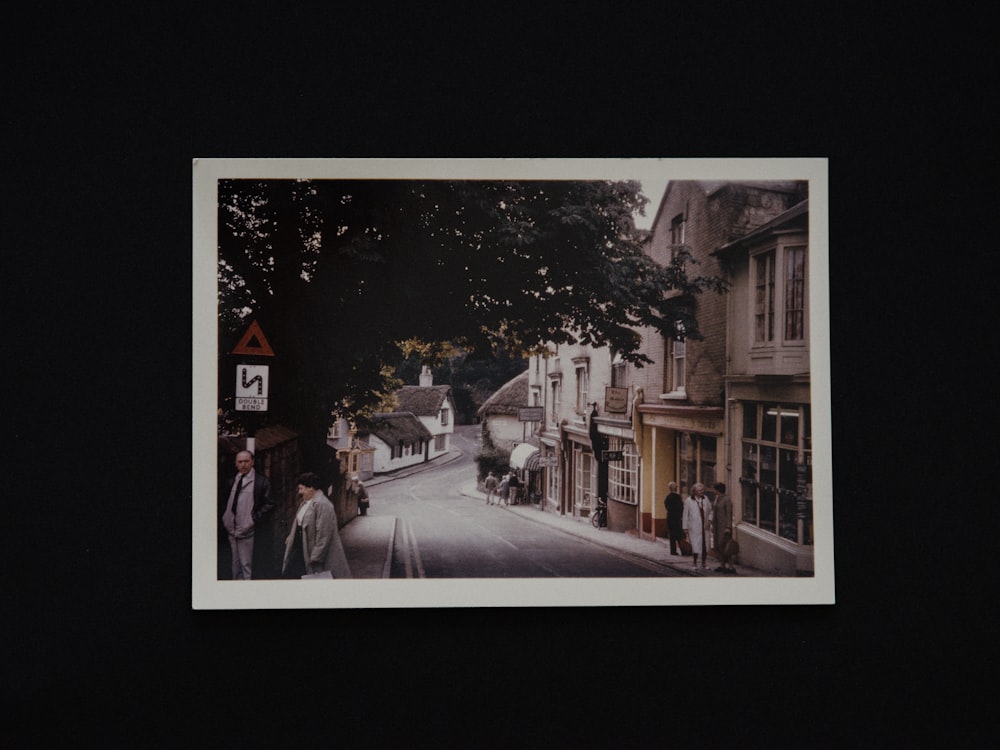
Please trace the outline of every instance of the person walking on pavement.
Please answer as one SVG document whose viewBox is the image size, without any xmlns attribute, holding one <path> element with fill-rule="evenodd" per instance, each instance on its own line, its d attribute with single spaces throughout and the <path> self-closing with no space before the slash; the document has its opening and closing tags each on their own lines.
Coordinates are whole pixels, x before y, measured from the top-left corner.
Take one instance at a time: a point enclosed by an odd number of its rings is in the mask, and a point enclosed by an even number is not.
<svg viewBox="0 0 1000 750">
<path fill-rule="evenodd" d="M 692 486 L 691 495 L 685 500 L 682 525 L 686 537 L 691 545 L 694 567 L 698 567 L 698 559 L 701 554 L 701 566 L 703 570 L 707 569 L 707 537 L 711 520 L 711 503 L 709 499 L 704 493 L 704 484 L 697 483 Z"/>
<path fill-rule="evenodd" d="M 302 501 L 297 510 L 294 522 L 285 543 L 285 552 L 282 573 L 287 578 L 301 578 L 304 574 L 330 572 L 333 578 L 352 578 L 342 542 L 340 538 L 336 513 L 333 505 L 323 492 L 322 483 L 318 475 L 308 471 L 300 476 L 297 483 L 297 495 Z"/>
<path fill-rule="evenodd" d="M 731 499 L 726 495 L 726 484 L 719 482 L 714 485 L 717 494 L 713 504 L 713 521 L 712 525 L 715 548 L 718 552 L 721 560 L 721 566 L 716 568 L 717 572 L 730 573 L 736 572 L 733 562 L 734 553 L 728 550 L 738 549 L 738 545 L 733 538 L 732 529 L 733 524 Z"/>
<path fill-rule="evenodd" d="M 249 450 L 238 451 L 235 457 L 237 473 L 226 483 L 225 490 L 220 498 L 221 521 L 228 538 L 231 554 L 233 580 L 247 580 L 270 577 L 271 537 L 270 521 L 276 506 L 272 500 L 270 482 L 264 475 L 254 470 L 254 456 Z"/>
<path fill-rule="evenodd" d="M 510 499 L 514 505 L 520 504 L 520 497 L 521 483 L 519 478 L 516 473 L 511 472 L 509 476 L 508 487 L 509 485 L 509 495 Z"/>
<path fill-rule="evenodd" d="M 489 471 L 484 483 L 487 496 L 486 504 L 491 505 L 496 494 L 498 482 L 492 471 Z"/>
<path fill-rule="evenodd" d="M 509 494 L 510 473 L 505 473 L 500 481 L 498 489 L 498 496 L 497 505 L 499 506 L 502 501 L 505 506 L 509 506 L 508 498 Z"/>
<path fill-rule="evenodd" d="M 684 503 L 682 497 L 677 491 L 677 483 L 672 481 L 668 483 L 668 493 L 665 499 L 667 518 L 668 535 L 671 555 L 679 555 L 678 544 L 684 537 L 683 522 Z"/>
</svg>

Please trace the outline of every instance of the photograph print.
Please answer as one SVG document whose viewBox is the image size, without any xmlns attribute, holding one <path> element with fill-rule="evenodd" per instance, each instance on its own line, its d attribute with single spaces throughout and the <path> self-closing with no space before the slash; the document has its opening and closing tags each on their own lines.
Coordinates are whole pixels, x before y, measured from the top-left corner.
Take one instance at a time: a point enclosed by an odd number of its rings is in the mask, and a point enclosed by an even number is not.
<svg viewBox="0 0 1000 750">
<path fill-rule="evenodd" d="M 196 609 L 832 604 L 834 595 L 829 376 L 827 162 L 823 159 L 733 159 L 443 159 L 194 159 L 193 164 L 194 369 L 192 606 Z"/>
</svg>

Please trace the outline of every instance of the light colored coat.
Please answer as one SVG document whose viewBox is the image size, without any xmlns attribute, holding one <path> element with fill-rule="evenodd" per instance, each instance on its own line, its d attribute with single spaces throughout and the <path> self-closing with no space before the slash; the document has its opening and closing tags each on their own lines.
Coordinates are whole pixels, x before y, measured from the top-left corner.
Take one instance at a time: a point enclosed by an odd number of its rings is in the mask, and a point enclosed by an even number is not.
<svg viewBox="0 0 1000 750">
<path fill-rule="evenodd" d="M 693 554 L 702 555 L 705 551 L 702 539 L 704 531 L 707 544 L 708 527 L 711 517 L 711 501 L 704 495 L 697 499 L 689 496 L 685 501 L 682 524 L 683 531 L 688 532 Z M 699 509 L 704 512 L 704 525 Z"/>
<path fill-rule="evenodd" d="M 317 490 L 305 511 L 301 523 L 294 523 L 286 541 L 283 570 L 287 570 L 295 542 L 295 535 L 301 531 L 305 567 L 307 572 L 317 572 L 329 570 L 335 578 L 352 578 L 342 542 L 339 535 L 338 524 L 334 506 L 321 490 Z"/>
</svg>

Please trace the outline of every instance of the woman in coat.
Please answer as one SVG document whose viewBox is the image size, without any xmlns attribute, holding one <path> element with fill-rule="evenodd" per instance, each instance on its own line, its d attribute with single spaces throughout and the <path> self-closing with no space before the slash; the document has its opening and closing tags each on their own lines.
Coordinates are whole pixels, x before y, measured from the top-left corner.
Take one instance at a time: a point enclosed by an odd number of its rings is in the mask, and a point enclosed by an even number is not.
<svg viewBox="0 0 1000 750">
<path fill-rule="evenodd" d="M 707 568 L 707 537 L 711 520 L 711 502 L 704 492 L 704 484 L 697 483 L 692 486 L 691 495 L 685 500 L 682 525 L 686 537 L 691 545 L 694 565 L 697 568 L 699 555 L 702 557 L 701 566 L 703 570 Z"/>
<path fill-rule="evenodd" d="M 303 574 L 329 571 L 334 578 L 352 578 L 339 533 L 337 518 L 333 505 L 323 492 L 321 480 L 315 473 L 307 472 L 298 478 L 297 494 L 302 500 L 296 513 L 295 521 L 287 538 L 283 567 L 283 576 L 290 578 L 300 578 Z"/>
</svg>

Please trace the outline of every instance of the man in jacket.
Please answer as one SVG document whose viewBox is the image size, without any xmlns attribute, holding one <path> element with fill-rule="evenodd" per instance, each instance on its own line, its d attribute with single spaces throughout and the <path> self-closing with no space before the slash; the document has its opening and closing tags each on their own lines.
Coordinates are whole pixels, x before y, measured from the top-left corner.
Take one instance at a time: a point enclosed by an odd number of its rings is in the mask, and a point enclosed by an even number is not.
<svg viewBox="0 0 1000 750">
<path fill-rule="evenodd" d="M 271 539 L 270 521 L 275 509 L 269 481 L 264 475 L 254 470 L 254 458 L 251 452 L 245 450 L 237 453 L 235 459 L 237 472 L 226 484 L 225 491 L 220 499 L 221 521 L 227 535 L 231 552 L 233 580 L 246 580 L 270 577 Z"/>
</svg>

